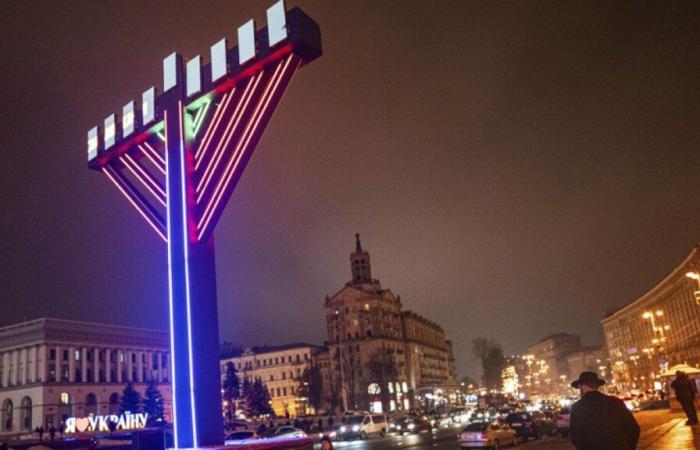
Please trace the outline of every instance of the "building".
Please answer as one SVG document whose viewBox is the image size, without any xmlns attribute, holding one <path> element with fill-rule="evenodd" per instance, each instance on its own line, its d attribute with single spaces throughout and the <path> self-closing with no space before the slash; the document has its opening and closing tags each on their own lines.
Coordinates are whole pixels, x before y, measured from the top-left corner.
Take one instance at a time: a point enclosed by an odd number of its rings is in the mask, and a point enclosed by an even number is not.
<svg viewBox="0 0 700 450">
<path fill-rule="evenodd" d="M 270 394 L 272 408 L 277 416 L 284 417 L 294 417 L 312 412 L 307 399 L 300 397 L 299 387 L 305 371 L 311 368 L 315 355 L 319 352 L 320 348 L 314 345 L 302 343 L 296 343 L 287 345 L 247 348 L 237 355 L 221 359 L 222 381 L 226 373 L 226 367 L 229 362 L 233 363 L 241 380 L 247 378 L 251 380 L 260 379 L 267 388 Z"/>
<path fill-rule="evenodd" d="M 569 369 L 568 362 L 569 355 L 582 350 L 581 336 L 564 333 L 556 333 L 541 339 L 537 344 L 528 348 L 526 359 L 529 374 L 525 376 L 527 389 L 530 395 L 554 395 L 566 392 L 572 376 Z"/>
<path fill-rule="evenodd" d="M 637 389 L 647 389 L 658 388 L 658 375 L 662 368 L 680 363 L 687 363 L 696 367 L 700 362 L 700 307 L 698 302 L 700 290 L 700 247 L 696 245 L 681 263 L 677 266 L 660 282 L 638 298 L 604 318 L 602 322 L 615 387 L 622 392 Z"/>
<path fill-rule="evenodd" d="M 591 371 L 595 372 L 605 380 L 609 373 L 607 358 L 607 350 L 602 346 L 597 346 L 592 346 L 584 347 L 580 350 L 570 354 L 567 358 L 569 377 L 573 379 L 577 378 L 580 373 L 584 371 Z"/>
<path fill-rule="evenodd" d="M 51 424 L 57 426 L 70 417 L 84 417 L 118 413 L 121 394 L 127 382 L 132 382 L 135 389 L 143 394 L 150 379 L 156 380 L 165 400 L 166 421 L 170 421 L 171 401 L 169 347 L 168 334 L 163 331 L 75 321 L 44 318 L 0 328 L 0 433 L 5 434 L 27 432 L 40 425 L 48 429 Z"/>
<path fill-rule="evenodd" d="M 356 249 L 350 256 L 351 280 L 334 295 L 326 297 L 324 304 L 328 338 L 327 354 L 322 353 L 318 356 L 328 363 L 328 367 L 322 367 L 322 378 L 331 382 L 324 384 L 324 398 L 331 399 L 327 402 L 329 409 L 369 409 L 373 411 L 409 409 L 422 397 L 434 401 L 436 396 L 448 396 L 448 391 L 456 388 L 452 348 L 443 329 L 436 324 L 410 311 L 402 311 L 401 299 L 390 290 L 383 288 L 379 280 L 373 278 L 369 253 L 363 249 L 358 235 L 356 235 Z"/>
</svg>

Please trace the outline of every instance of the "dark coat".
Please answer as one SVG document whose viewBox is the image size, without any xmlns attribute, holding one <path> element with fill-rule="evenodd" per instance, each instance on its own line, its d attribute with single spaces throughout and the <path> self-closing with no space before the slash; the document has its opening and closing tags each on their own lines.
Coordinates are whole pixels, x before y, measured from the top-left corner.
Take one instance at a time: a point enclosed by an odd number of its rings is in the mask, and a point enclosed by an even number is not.
<svg viewBox="0 0 700 450">
<path fill-rule="evenodd" d="M 593 391 L 585 393 L 582 398 L 571 406 L 570 434 L 574 445 L 578 450 L 634 450 L 639 439 L 640 429 L 634 417 L 620 399 L 603 394 L 597 391 Z"/>
<path fill-rule="evenodd" d="M 683 374 L 676 377 L 676 379 L 672 382 L 671 387 L 675 390 L 676 396 L 679 401 L 692 401 L 695 395 L 693 384 L 690 380 L 688 376 Z"/>
</svg>

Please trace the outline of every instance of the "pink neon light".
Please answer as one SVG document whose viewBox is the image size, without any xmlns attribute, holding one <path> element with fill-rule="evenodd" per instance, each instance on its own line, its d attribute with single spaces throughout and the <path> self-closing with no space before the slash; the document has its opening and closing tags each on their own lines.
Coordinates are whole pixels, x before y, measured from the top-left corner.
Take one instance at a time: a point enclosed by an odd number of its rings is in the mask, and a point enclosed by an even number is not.
<svg viewBox="0 0 700 450">
<path fill-rule="evenodd" d="M 213 130 L 215 130 L 227 106 L 229 98 L 233 97 L 235 92 L 235 88 L 230 92 L 225 93 L 222 98 L 221 105 L 217 108 L 213 118 L 206 130 L 204 136 L 200 145 L 195 153 L 195 159 L 199 159 L 201 154 L 202 154 L 209 144 L 209 142 L 213 134 Z"/>
<path fill-rule="evenodd" d="M 139 144 L 138 149 L 152 162 L 154 166 L 158 169 L 165 175 L 164 161 L 155 158 L 161 156 L 157 154 L 155 156 L 145 147 Z"/>
<path fill-rule="evenodd" d="M 151 193 L 164 207 L 165 205 L 165 193 L 155 180 L 135 161 L 127 154 L 122 155 L 119 159 L 130 171 Z"/>
<path fill-rule="evenodd" d="M 164 157 L 160 155 L 160 154 L 151 144 L 146 141 L 143 142 L 144 145 L 153 155 L 155 157 L 161 162 L 164 167 L 166 164 Z"/>
<path fill-rule="evenodd" d="M 269 86 L 258 104 L 250 122 L 243 134 L 244 137 L 239 144 L 227 166 L 224 171 L 224 175 L 215 189 L 212 199 L 201 218 L 198 228 L 199 232 L 198 239 L 202 238 L 217 209 L 225 191 L 233 176 L 244 152 L 242 150 L 246 148 L 251 140 L 270 102 L 278 88 L 281 81 L 286 75 L 287 70 L 292 59 L 291 55 L 285 63 L 283 68 L 278 77 L 274 82 L 274 87 Z"/>
<path fill-rule="evenodd" d="M 123 189 L 119 183 L 110 172 L 112 169 L 107 166 L 103 167 L 103 171 L 118 189 L 127 199 L 132 205 L 164 241 L 167 243 L 167 238 L 156 224 L 152 220 L 132 198 L 130 194 Z"/>
<path fill-rule="evenodd" d="M 209 147 L 214 136 L 215 132 L 214 130 L 218 129 L 220 123 L 229 107 L 229 105 L 234 96 L 232 91 L 231 94 L 226 100 L 225 104 L 222 104 L 221 113 L 215 123 L 212 122 L 212 131 L 207 142 L 206 142 L 202 148 L 201 158 L 195 154 L 195 170 L 197 170 L 204 159 L 206 151 Z"/>
<path fill-rule="evenodd" d="M 219 142 L 214 154 L 206 168 L 203 176 L 197 186 L 197 204 L 201 201 L 214 172 L 215 167 L 220 163 L 224 150 L 228 145 L 239 124 L 244 112 L 248 107 L 248 105 L 253 96 L 262 77 L 260 73 L 255 80 L 251 80 L 246 88 L 244 95 L 238 103 L 232 119 L 228 124 L 223 137 Z M 277 68 L 275 74 L 281 65 L 281 63 Z M 248 94 L 246 99 L 246 92 Z M 252 89 L 248 89 L 252 86 Z"/>
</svg>

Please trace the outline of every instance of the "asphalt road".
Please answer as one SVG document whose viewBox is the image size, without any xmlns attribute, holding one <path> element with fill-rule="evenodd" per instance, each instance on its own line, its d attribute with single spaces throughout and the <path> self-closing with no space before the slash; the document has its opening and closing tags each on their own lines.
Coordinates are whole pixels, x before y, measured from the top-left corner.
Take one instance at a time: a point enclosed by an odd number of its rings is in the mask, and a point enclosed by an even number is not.
<svg viewBox="0 0 700 450">
<path fill-rule="evenodd" d="M 442 429 L 433 433 L 426 432 L 415 435 L 407 435 L 401 436 L 390 434 L 382 438 L 378 437 L 364 441 L 359 440 L 342 442 L 334 442 L 334 448 L 340 450 L 374 450 L 405 449 L 426 450 L 430 449 L 439 450 L 460 450 L 457 441 L 457 435 L 460 430 L 459 426 L 454 428 Z M 519 449 L 556 450 L 573 450 L 569 440 L 555 437 L 548 437 L 541 440 L 522 443 L 515 447 Z M 316 448 L 320 448 L 317 444 Z"/>
</svg>

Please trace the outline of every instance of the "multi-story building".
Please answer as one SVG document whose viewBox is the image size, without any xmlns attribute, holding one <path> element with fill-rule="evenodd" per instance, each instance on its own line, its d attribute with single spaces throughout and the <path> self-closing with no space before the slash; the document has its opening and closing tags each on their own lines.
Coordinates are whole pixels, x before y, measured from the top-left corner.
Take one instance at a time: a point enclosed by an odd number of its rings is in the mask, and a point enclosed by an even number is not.
<svg viewBox="0 0 700 450">
<path fill-rule="evenodd" d="M 696 367 L 700 362 L 700 280 L 700 247 L 696 246 L 679 265 L 674 268 L 667 276 L 651 289 L 630 303 L 605 317 L 602 322 L 615 387 L 621 391 L 633 389 L 650 389 L 656 387 L 654 384 L 663 368 L 680 363 L 687 363 Z"/>
<path fill-rule="evenodd" d="M 602 346 L 592 346 L 584 347 L 580 350 L 568 355 L 567 360 L 569 374 L 571 379 L 575 379 L 582 371 L 591 371 L 595 372 L 605 380 L 609 372 L 607 358 L 607 350 Z"/>
<path fill-rule="evenodd" d="M 526 380 L 530 383 L 530 394 L 556 394 L 566 391 L 571 376 L 568 365 L 568 356 L 581 350 L 581 336 L 564 333 L 558 333 L 545 337 L 532 347 L 528 348 L 527 361 L 530 372 Z"/>
<path fill-rule="evenodd" d="M 311 368 L 315 355 L 320 349 L 314 345 L 302 343 L 284 345 L 248 348 L 238 354 L 221 360 L 222 380 L 225 376 L 227 363 L 232 362 L 238 372 L 241 380 L 247 378 L 251 380 L 260 379 L 268 389 L 272 403 L 271 405 L 276 415 L 283 417 L 294 417 L 312 412 L 307 399 L 300 397 L 299 393 L 300 384 L 305 371 Z"/>
<path fill-rule="evenodd" d="M 164 397 L 166 420 L 170 421 L 172 396 L 170 385 L 169 342 L 167 333 L 162 331 L 84 322 L 43 318 L 0 328 L 0 434 L 27 432 L 40 425 L 47 428 L 51 425 L 58 426 L 69 417 L 116 414 L 119 410 L 121 394 L 126 383 L 132 382 L 135 389 L 143 395 L 148 381 L 156 380 Z"/>
<path fill-rule="evenodd" d="M 442 390 L 456 388 L 452 348 L 442 329 L 436 324 L 411 312 L 402 312 L 401 299 L 390 290 L 383 288 L 379 280 L 372 278 L 370 256 L 362 247 L 356 234 L 356 249 L 350 256 L 352 279 L 340 291 L 326 298 L 324 303 L 328 337 L 328 353 L 319 355 L 330 363 L 328 368 L 322 368 L 322 378 L 332 381 L 324 385 L 324 398 L 333 399 L 329 408 L 336 404 L 344 410 L 353 409 L 392 410 L 410 408 L 415 400 L 423 393 L 432 398 L 436 393 L 443 394 Z"/>
</svg>

